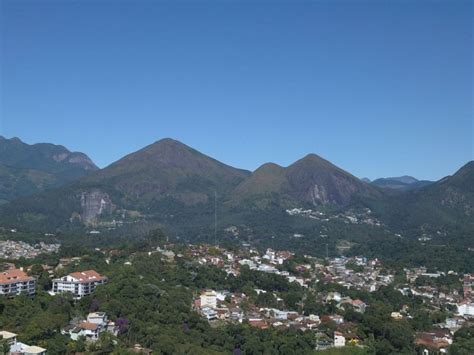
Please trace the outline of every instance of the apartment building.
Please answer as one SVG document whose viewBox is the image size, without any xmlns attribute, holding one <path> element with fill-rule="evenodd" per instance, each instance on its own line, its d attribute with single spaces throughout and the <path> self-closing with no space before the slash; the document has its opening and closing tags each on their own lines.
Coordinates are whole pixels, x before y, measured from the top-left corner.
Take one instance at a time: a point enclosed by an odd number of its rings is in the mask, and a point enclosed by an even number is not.
<svg viewBox="0 0 474 355">
<path fill-rule="evenodd" d="M 85 270 L 87 271 L 75 272 L 70 274 L 63 277 L 59 278 L 53 280 L 53 284 L 52 293 L 54 294 L 66 292 L 72 293 L 74 298 L 79 299 L 92 293 L 93 293 L 97 286 L 107 283 L 107 278 L 101 275 L 94 270 Z"/>
<path fill-rule="evenodd" d="M 35 293 L 36 280 L 32 277 L 28 276 L 25 272 L 19 269 L 10 269 L 5 271 L 0 272 L 0 295 L 8 296 L 13 297 L 22 294 L 33 296 Z"/>
</svg>

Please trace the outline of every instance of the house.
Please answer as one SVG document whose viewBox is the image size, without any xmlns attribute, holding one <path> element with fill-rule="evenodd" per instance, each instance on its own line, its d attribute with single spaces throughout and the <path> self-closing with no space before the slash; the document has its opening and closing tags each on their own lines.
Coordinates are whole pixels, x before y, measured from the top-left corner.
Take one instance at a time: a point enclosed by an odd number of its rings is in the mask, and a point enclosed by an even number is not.
<svg viewBox="0 0 474 355">
<path fill-rule="evenodd" d="M 267 329 L 268 327 L 268 325 L 263 319 L 259 318 L 249 318 L 248 321 L 250 326 L 261 329 Z"/>
<path fill-rule="evenodd" d="M 326 302 L 329 302 L 334 301 L 338 303 L 341 302 L 342 298 L 341 294 L 338 292 L 329 292 L 326 298 Z"/>
<path fill-rule="evenodd" d="M 334 332 L 334 347 L 344 347 L 346 342 L 346 340 L 342 333 L 338 332 Z"/>
<path fill-rule="evenodd" d="M 269 273 L 276 273 L 278 270 L 274 267 L 270 265 L 264 264 L 262 264 L 258 266 L 257 270 L 262 272 Z"/>
<path fill-rule="evenodd" d="M 430 353 L 433 351 L 441 352 L 445 352 L 446 350 L 452 342 L 452 338 L 448 332 L 441 330 L 436 331 L 422 332 L 417 333 L 414 342 L 416 345 L 424 348 L 424 353 Z"/>
<path fill-rule="evenodd" d="M 332 315 L 329 315 L 328 318 L 336 324 L 339 325 L 344 323 L 344 319 L 343 316 L 336 314 Z"/>
<path fill-rule="evenodd" d="M 462 316 L 474 316 L 474 302 L 473 302 L 469 300 L 464 300 L 457 305 L 457 313 Z"/>
<path fill-rule="evenodd" d="M 105 312 L 94 312 L 88 314 L 86 320 L 75 323 L 72 324 L 61 331 L 62 334 L 68 334 L 72 340 L 77 341 L 81 337 L 85 337 L 87 341 L 91 341 L 93 342 L 99 339 L 100 334 L 106 331 L 115 335 L 119 332 L 114 322 L 108 320 L 107 316 Z"/>
<path fill-rule="evenodd" d="M 366 309 L 367 305 L 362 301 L 359 299 L 355 299 L 357 300 L 353 300 L 351 303 L 354 308 L 355 311 L 359 313 L 364 313 Z"/>
<path fill-rule="evenodd" d="M 68 332 L 72 340 L 76 341 L 81 337 L 85 337 L 87 341 L 94 341 L 98 340 L 100 333 L 100 326 L 97 324 L 85 321 L 79 324 Z"/>
<path fill-rule="evenodd" d="M 101 275 L 94 270 L 86 270 L 88 271 L 76 272 L 72 273 L 61 278 L 53 279 L 53 287 L 51 293 L 54 294 L 68 292 L 73 294 L 74 298 L 79 299 L 90 294 L 94 291 L 97 286 L 107 283 L 107 278 Z"/>
<path fill-rule="evenodd" d="M 209 307 L 203 307 L 201 310 L 201 314 L 208 320 L 212 320 L 217 319 L 218 315 L 218 313 L 213 309 Z"/>
<path fill-rule="evenodd" d="M 0 331 L 0 339 L 3 339 L 8 341 L 8 343 L 10 346 L 11 348 L 15 343 L 16 345 L 17 339 L 16 341 L 17 334 L 6 331 Z"/>
<path fill-rule="evenodd" d="M 213 308 L 211 309 L 217 308 L 217 294 L 215 291 L 209 290 L 201 293 L 200 298 L 200 305 L 202 308 L 206 307 Z"/>
<path fill-rule="evenodd" d="M 36 346 L 31 346 L 17 341 L 17 334 L 12 333 L 7 331 L 0 331 L 0 337 L 7 340 L 10 347 L 10 354 L 27 355 L 46 355 L 46 349 Z"/>
<path fill-rule="evenodd" d="M 9 269 L 0 273 L 0 295 L 8 296 L 13 297 L 21 294 L 25 294 L 32 297 L 35 293 L 36 280 L 32 277 L 28 276 L 25 272 L 20 269 Z"/>
<path fill-rule="evenodd" d="M 399 312 L 391 312 L 391 318 L 395 320 L 399 320 L 403 319 L 403 315 Z"/>
</svg>

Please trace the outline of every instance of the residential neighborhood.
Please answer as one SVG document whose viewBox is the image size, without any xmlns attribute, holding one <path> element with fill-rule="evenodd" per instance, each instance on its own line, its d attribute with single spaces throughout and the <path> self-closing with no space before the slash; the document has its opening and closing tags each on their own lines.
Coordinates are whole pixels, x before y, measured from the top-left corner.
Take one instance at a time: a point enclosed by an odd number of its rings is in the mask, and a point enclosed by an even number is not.
<svg viewBox="0 0 474 355">
<path fill-rule="evenodd" d="M 42 242 L 32 245 L 22 241 L 0 240 L 0 259 L 5 259 L 16 260 L 20 258 L 25 258 L 29 259 L 34 258 L 41 254 L 57 253 L 60 247 L 60 243 L 54 244 L 49 244 Z"/>
<path fill-rule="evenodd" d="M 357 314 L 364 315 L 372 306 L 369 295 L 391 287 L 401 297 L 416 298 L 426 310 L 451 309 L 450 316 L 425 331 L 417 331 L 412 344 L 425 350 L 445 352 L 453 342 L 453 333 L 474 322 L 473 288 L 474 274 L 445 273 L 420 267 L 403 269 L 402 275 L 393 271 L 379 260 L 362 257 L 337 257 L 322 259 L 305 255 L 298 256 L 288 251 L 269 248 L 260 251 L 250 246 L 238 250 L 202 244 L 198 245 L 189 244 L 183 249 L 177 250 L 174 244 L 166 244 L 146 252 L 149 257 L 158 256 L 164 264 L 189 263 L 200 268 L 215 268 L 231 279 L 256 278 L 251 287 L 246 286 L 237 292 L 227 288 L 203 288 L 194 293 L 193 303 L 189 306 L 214 328 L 232 324 L 248 325 L 252 328 L 282 331 L 291 329 L 314 335 L 316 350 L 351 346 L 364 348 L 365 344 L 361 337 Z M 84 298 L 92 296 L 96 288 L 109 283 L 109 278 L 93 269 L 64 273 L 65 269 L 76 268 L 81 264 L 83 257 L 59 258 L 58 265 L 41 265 L 52 287 L 47 292 L 52 296 L 68 294 L 77 302 Z M 115 336 L 119 334 L 120 326 L 108 318 L 107 313 L 97 310 L 82 317 L 71 318 L 69 324 L 61 329 L 61 333 L 76 343 L 82 339 L 89 343 L 95 343 L 106 333 Z M 10 298 L 23 294 L 34 298 L 37 279 L 29 274 L 34 268 L 19 269 L 12 263 L 4 263 L 4 270 L 0 274 L 0 294 Z M 398 308 L 393 309 L 385 315 L 397 323 L 415 319 L 418 311 L 408 304 L 403 304 Z M 103 255 L 105 265 L 124 254 L 117 250 L 96 250 Z M 122 260 L 124 267 L 132 267 L 137 261 L 133 254 Z M 304 295 L 302 301 L 291 302 L 292 291 Z M 446 279 L 460 287 L 448 287 L 439 281 Z M 27 349 L 26 345 L 16 342 L 12 349 Z M 28 351 L 41 348 L 30 347 Z"/>
</svg>

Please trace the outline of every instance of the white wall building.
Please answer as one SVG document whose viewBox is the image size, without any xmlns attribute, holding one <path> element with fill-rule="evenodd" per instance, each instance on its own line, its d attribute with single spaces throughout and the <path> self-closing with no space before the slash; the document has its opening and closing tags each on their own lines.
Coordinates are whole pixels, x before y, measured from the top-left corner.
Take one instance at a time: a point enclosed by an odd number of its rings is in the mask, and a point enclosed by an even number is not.
<svg viewBox="0 0 474 355">
<path fill-rule="evenodd" d="M 67 327 L 60 332 L 63 334 L 69 334 L 72 340 L 77 341 L 81 337 L 85 337 L 86 341 L 91 341 L 93 342 L 99 339 L 100 334 L 106 331 L 111 333 L 117 336 L 118 328 L 114 322 L 108 320 L 107 316 L 105 312 L 96 312 L 92 313 L 89 313 L 86 320 Z"/>
<path fill-rule="evenodd" d="M 217 293 L 214 291 L 204 291 L 200 296 L 200 304 L 201 308 L 203 308 L 208 307 L 213 309 L 217 308 Z"/>
<path fill-rule="evenodd" d="M 32 277 L 28 276 L 25 272 L 19 269 L 11 269 L 1 272 L 0 273 L 0 295 L 9 296 L 16 296 L 22 294 L 33 296 L 35 293 L 36 280 Z"/>
<path fill-rule="evenodd" d="M 12 333 L 7 331 L 0 331 L 0 337 L 7 340 L 10 347 L 10 354 L 29 355 L 46 355 L 46 349 L 36 346 L 30 346 L 21 342 L 17 341 L 17 334 Z"/>
<path fill-rule="evenodd" d="M 73 293 L 74 298 L 78 299 L 88 295 L 92 293 L 97 286 L 107 283 L 107 278 L 101 275 L 93 270 L 86 270 L 88 271 L 76 272 L 72 273 L 63 277 L 53 280 L 52 294 L 67 292 Z"/>
<path fill-rule="evenodd" d="M 342 333 L 338 332 L 334 332 L 334 346 L 337 347 L 344 347 L 345 345 L 346 340 Z"/>
<path fill-rule="evenodd" d="M 470 301 L 464 301 L 457 305 L 457 313 L 462 316 L 474 316 L 474 302 Z"/>
</svg>

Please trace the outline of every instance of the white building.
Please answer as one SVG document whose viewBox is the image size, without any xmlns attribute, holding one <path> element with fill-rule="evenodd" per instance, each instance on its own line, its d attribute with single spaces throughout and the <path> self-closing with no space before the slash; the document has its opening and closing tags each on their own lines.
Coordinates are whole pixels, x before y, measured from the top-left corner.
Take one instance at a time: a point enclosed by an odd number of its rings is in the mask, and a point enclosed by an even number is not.
<svg viewBox="0 0 474 355">
<path fill-rule="evenodd" d="M 19 269 L 10 269 L 0 273 L 0 295 L 11 296 L 16 296 L 22 294 L 33 296 L 35 293 L 36 280 L 32 277 L 28 276 L 25 272 Z"/>
<path fill-rule="evenodd" d="M 337 347 L 344 347 L 346 342 L 346 340 L 342 333 L 338 332 L 334 332 L 334 346 Z"/>
<path fill-rule="evenodd" d="M 341 302 L 342 298 L 342 295 L 338 292 L 329 292 L 326 298 L 326 302 L 334 301 L 338 303 Z"/>
<path fill-rule="evenodd" d="M 457 305 L 457 313 L 462 316 L 474 316 L 474 302 L 467 300 L 465 300 Z"/>
<path fill-rule="evenodd" d="M 205 308 L 206 307 L 214 309 L 217 308 L 217 294 L 216 292 L 211 290 L 212 291 L 204 291 L 200 296 L 200 304 L 201 308 Z"/>
<path fill-rule="evenodd" d="M 0 339 L 3 339 L 8 341 L 8 343 L 10 346 L 11 348 L 17 342 L 16 340 L 17 334 L 6 331 L 0 331 Z"/>
<path fill-rule="evenodd" d="M 211 308 L 207 307 L 205 307 L 201 309 L 201 314 L 208 320 L 212 320 L 217 319 L 217 312 Z"/>
<path fill-rule="evenodd" d="M 21 342 L 17 341 L 17 334 L 12 333 L 7 331 L 0 331 L 0 337 L 7 340 L 10 347 L 10 354 L 27 355 L 46 355 L 46 349 L 36 346 L 30 346 Z"/>
<path fill-rule="evenodd" d="M 100 334 L 106 331 L 111 333 L 117 336 L 118 330 L 114 322 L 108 320 L 105 312 L 96 312 L 92 313 L 89 313 L 86 320 L 69 326 L 61 331 L 62 334 L 68 334 L 72 340 L 77 341 L 80 337 L 84 337 L 88 341 L 94 342 L 99 339 Z"/>
<path fill-rule="evenodd" d="M 258 266 L 257 270 L 262 272 L 271 273 L 276 273 L 279 271 L 274 267 L 266 264 L 262 264 Z"/>
<path fill-rule="evenodd" d="M 107 283 L 107 278 L 101 275 L 93 270 L 86 270 L 88 271 L 76 272 L 72 273 L 63 277 L 53 280 L 52 294 L 67 292 L 73 293 L 74 298 L 79 299 L 90 294 L 94 291 L 97 286 Z"/>
</svg>

